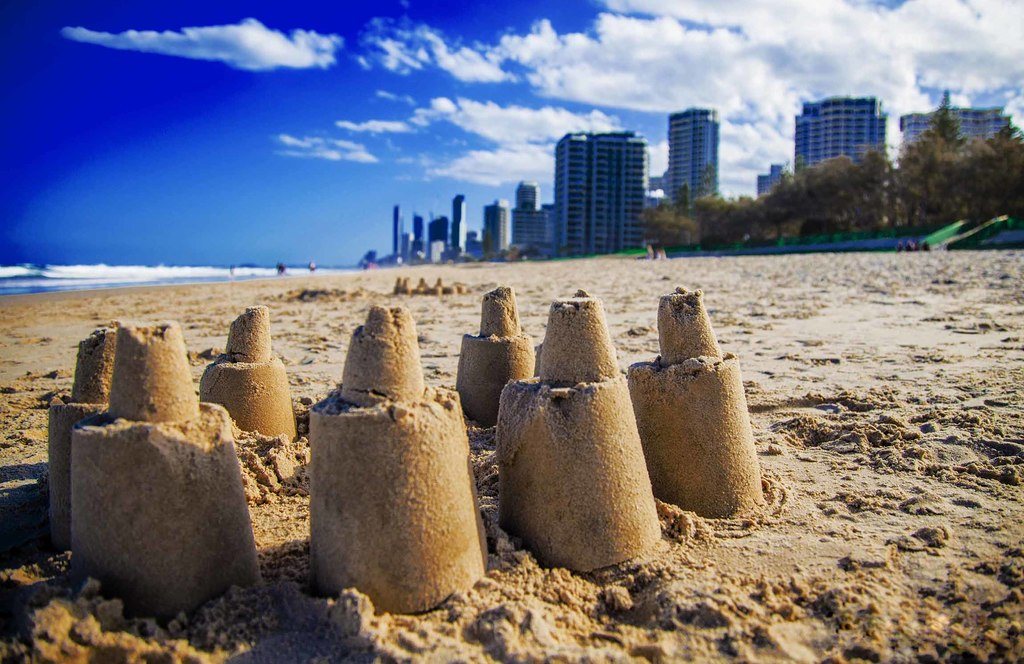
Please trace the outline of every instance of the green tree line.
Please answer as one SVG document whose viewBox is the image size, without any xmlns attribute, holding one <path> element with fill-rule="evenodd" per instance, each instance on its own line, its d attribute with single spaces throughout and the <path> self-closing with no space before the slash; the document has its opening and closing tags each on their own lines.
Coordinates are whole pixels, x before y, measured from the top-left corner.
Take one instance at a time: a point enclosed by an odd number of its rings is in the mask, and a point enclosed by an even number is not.
<svg viewBox="0 0 1024 664">
<path fill-rule="evenodd" d="M 784 174 L 783 178 L 766 196 L 725 199 L 713 194 L 692 201 L 686 188 L 679 190 L 674 203 L 665 202 L 644 212 L 643 220 L 647 242 L 662 247 L 687 245 L 769 241 L 782 237 L 860 231 L 878 231 L 896 227 L 933 227 L 959 220 L 979 222 L 1004 214 L 1024 219 L 1024 138 L 1011 124 L 992 138 L 967 140 L 961 134 L 958 121 L 945 100 L 933 117 L 931 127 L 916 141 L 904 145 L 895 164 L 881 152 L 867 152 L 858 164 L 844 156 Z"/>
</svg>

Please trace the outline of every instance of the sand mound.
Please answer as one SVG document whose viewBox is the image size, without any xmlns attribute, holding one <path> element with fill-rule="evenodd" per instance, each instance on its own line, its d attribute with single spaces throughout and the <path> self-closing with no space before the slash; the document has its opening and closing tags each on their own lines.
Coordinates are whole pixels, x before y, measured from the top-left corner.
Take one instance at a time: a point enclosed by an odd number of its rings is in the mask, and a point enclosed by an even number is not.
<svg viewBox="0 0 1024 664">
<path fill-rule="evenodd" d="M 309 444 L 305 437 L 292 441 L 285 435 L 271 437 L 248 431 L 236 439 L 236 449 L 241 466 L 243 484 L 247 501 L 252 506 L 275 501 L 278 496 L 309 496 L 308 466 L 310 458 Z"/>
</svg>

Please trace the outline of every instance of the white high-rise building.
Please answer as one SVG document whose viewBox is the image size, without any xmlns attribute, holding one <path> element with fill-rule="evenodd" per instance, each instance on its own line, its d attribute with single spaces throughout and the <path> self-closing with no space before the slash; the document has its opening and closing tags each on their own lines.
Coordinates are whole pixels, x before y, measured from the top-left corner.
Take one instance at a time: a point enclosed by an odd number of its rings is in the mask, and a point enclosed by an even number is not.
<svg viewBox="0 0 1024 664">
<path fill-rule="evenodd" d="M 868 151 L 885 152 L 887 115 L 882 111 L 882 104 L 874 97 L 857 98 L 845 97 L 833 97 L 821 101 L 804 103 L 801 115 L 795 117 L 795 165 L 799 168 L 835 158 L 845 156 L 858 163 Z"/>
<path fill-rule="evenodd" d="M 692 108 L 669 116 L 669 164 L 665 175 L 666 195 L 670 200 L 674 200 L 683 185 L 688 186 L 690 202 L 702 196 L 717 194 L 718 188 L 719 117 L 716 110 Z"/>
<path fill-rule="evenodd" d="M 550 242 L 550 234 L 548 230 L 548 214 L 539 206 L 540 194 L 540 188 L 537 182 L 525 181 L 519 184 L 516 190 L 516 205 L 512 212 L 512 244 L 524 249 L 532 249 L 544 253 L 548 253 Z"/>
<path fill-rule="evenodd" d="M 768 193 L 782 180 L 784 169 L 784 164 L 770 164 L 769 173 L 757 175 L 757 194 L 759 197 Z"/>
<path fill-rule="evenodd" d="M 464 195 L 460 194 L 453 197 L 450 245 L 453 251 L 457 255 L 466 251 L 466 235 L 467 231 L 466 226 L 467 221 L 466 214 L 466 204 Z"/>
<path fill-rule="evenodd" d="M 556 145 L 555 193 L 554 208 L 555 212 L 553 248 L 557 254 L 568 255 L 609 253 L 643 245 L 643 231 L 640 216 L 644 208 L 648 176 L 647 140 L 630 132 L 613 133 L 574 133 L 565 135 Z"/>
<path fill-rule="evenodd" d="M 1010 124 L 1010 116 L 1006 115 L 1002 107 L 984 108 L 962 108 L 950 107 L 950 112 L 959 122 L 961 136 L 970 139 L 975 138 L 988 139 L 993 137 Z M 919 139 L 922 134 L 930 128 L 936 111 L 928 113 L 916 113 L 900 116 L 900 128 L 904 145 L 912 143 Z"/>
<path fill-rule="evenodd" d="M 484 216 L 483 243 L 485 250 L 495 253 L 509 249 L 511 240 L 511 218 L 509 201 L 505 199 L 500 199 L 484 207 Z"/>
</svg>

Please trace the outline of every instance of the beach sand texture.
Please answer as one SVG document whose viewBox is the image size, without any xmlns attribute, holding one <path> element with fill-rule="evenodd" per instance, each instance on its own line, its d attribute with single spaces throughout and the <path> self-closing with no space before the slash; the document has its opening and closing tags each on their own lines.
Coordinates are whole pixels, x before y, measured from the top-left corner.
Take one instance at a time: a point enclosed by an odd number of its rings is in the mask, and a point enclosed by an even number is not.
<svg viewBox="0 0 1024 664">
<path fill-rule="evenodd" d="M 64 661 L 97 654 L 222 660 L 249 651 L 256 660 L 325 658 L 528 659 L 551 655 L 571 659 L 826 660 L 1013 659 L 1024 651 L 1024 490 L 1024 253 L 932 253 L 686 259 L 651 263 L 609 258 L 549 263 L 415 268 L 354 275 L 3 298 L 0 307 L 0 655 Z M 352 590 L 330 599 L 315 596 L 309 584 L 308 409 L 336 387 L 352 333 L 373 304 L 408 306 L 416 323 L 426 387 L 453 388 L 462 334 L 477 327 L 482 294 L 504 284 L 515 288 L 522 328 L 534 340 L 543 339 L 550 303 L 581 287 L 602 300 L 620 371 L 658 355 L 657 301 L 676 286 L 702 290 L 721 349 L 740 356 L 766 505 L 750 517 L 710 520 L 658 502 L 661 540 L 642 557 L 586 574 L 541 566 L 527 548 L 498 525 L 498 479 L 493 429 L 469 429 L 469 446 L 489 552 L 487 577 L 423 615 L 375 614 L 369 598 Z M 90 583 L 76 593 L 67 582 L 70 555 L 49 549 L 47 519 L 47 407 L 56 396 L 69 400 L 78 341 L 113 319 L 181 322 L 195 387 L 205 366 L 223 352 L 224 332 L 240 311 L 256 302 L 268 304 L 274 320 L 274 350 L 282 356 L 297 407 L 297 441 L 248 433 L 235 439 L 259 557 L 262 584 L 229 590 L 189 615 L 163 622 L 124 616 L 121 604 Z M 468 292 L 437 297 L 393 295 L 395 276 L 467 284 Z"/>
</svg>

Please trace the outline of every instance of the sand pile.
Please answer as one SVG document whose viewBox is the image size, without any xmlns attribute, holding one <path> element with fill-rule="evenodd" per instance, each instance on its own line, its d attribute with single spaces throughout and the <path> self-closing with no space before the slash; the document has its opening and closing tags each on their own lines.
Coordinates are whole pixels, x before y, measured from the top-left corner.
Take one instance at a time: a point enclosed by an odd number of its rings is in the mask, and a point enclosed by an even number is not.
<svg viewBox="0 0 1024 664">
<path fill-rule="evenodd" d="M 284 435 L 273 437 L 245 431 L 236 441 L 236 448 L 241 466 L 243 485 L 247 501 L 251 505 L 259 505 L 274 501 L 277 496 L 307 496 L 309 487 L 308 468 L 310 453 L 308 441 L 303 437 L 293 441 Z"/>
<path fill-rule="evenodd" d="M 102 583 L 104 593 L 122 599 L 129 613 L 171 618 L 181 611 L 189 611 L 233 585 L 247 585 L 259 581 L 255 546 L 227 411 L 218 405 L 198 403 L 195 395 L 182 334 L 176 323 L 149 327 L 121 326 L 118 332 L 108 411 L 79 423 L 73 430 L 72 489 L 72 577 L 79 579 L 94 577 Z"/>
<path fill-rule="evenodd" d="M 266 306 L 250 307 L 231 324 L 225 352 L 206 368 L 200 382 L 200 400 L 205 403 L 215 403 L 224 406 L 237 426 L 244 431 L 252 431 L 268 436 L 286 435 L 290 440 L 296 438 L 296 426 L 285 366 L 273 352 L 270 332 L 269 311 Z"/>
<path fill-rule="evenodd" d="M 662 297 L 659 305 L 658 324 L 661 355 L 653 361 L 633 364 L 628 371 L 629 387 L 655 497 L 707 517 L 726 517 L 754 509 L 763 503 L 761 478 L 738 360 L 733 354 L 722 355 L 703 302 L 703 293 L 677 288 L 675 292 Z"/>
<path fill-rule="evenodd" d="M 497 454 L 500 482 L 500 510 L 502 527 L 520 537 L 543 564 L 584 571 L 615 564 L 646 552 L 660 537 L 654 500 L 632 411 L 626 378 L 620 373 L 600 301 L 579 290 L 574 298 L 552 302 L 538 378 L 511 382 L 502 391 L 497 430 Z"/>
<path fill-rule="evenodd" d="M 71 547 L 71 491 L 72 427 L 81 420 L 105 410 L 109 394 L 116 344 L 116 330 L 112 328 L 102 328 L 94 331 L 90 336 L 79 343 L 73 386 L 69 403 L 54 403 L 49 407 L 48 430 L 49 499 L 50 532 L 53 545 L 60 551 Z"/>
<path fill-rule="evenodd" d="M 532 376 L 534 371 L 534 350 L 530 337 L 524 333 L 520 324 L 514 289 L 507 287 L 501 287 L 484 294 L 479 335 L 463 335 L 456 385 L 466 417 L 485 427 L 493 426 L 497 421 L 498 410 L 501 391 L 508 382 Z"/>
<path fill-rule="evenodd" d="M 403 613 L 429 610 L 454 592 L 469 589 L 485 572 L 486 548 L 469 461 L 468 441 L 457 393 L 425 388 L 415 325 L 407 309 L 372 307 L 365 322 L 351 337 L 341 388 L 310 411 L 311 474 L 310 553 L 314 585 L 320 593 L 335 595 L 352 586 L 367 594 L 379 610 Z"/>
</svg>

